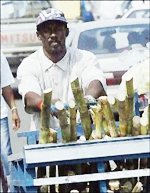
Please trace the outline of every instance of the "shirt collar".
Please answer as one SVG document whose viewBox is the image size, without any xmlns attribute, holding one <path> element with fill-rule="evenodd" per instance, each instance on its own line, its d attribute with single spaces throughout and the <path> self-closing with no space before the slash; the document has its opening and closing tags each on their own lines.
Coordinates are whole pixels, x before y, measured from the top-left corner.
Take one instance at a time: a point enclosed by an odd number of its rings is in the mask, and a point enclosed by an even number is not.
<svg viewBox="0 0 150 193">
<path fill-rule="evenodd" d="M 66 71 L 68 67 L 68 61 L 70 64 L 70 56 L 68 48 L 67 51 L 64 57 L 58 62 L 55 64 L 58 66 L 63 70 Z"/>
<path fill-rule="evenodd" d="M 46 57 L 43 51 L 43 49 L 41 49 L 42 63 L 42 64 L 44 71 L 45 71 L 50 68 L 54 65 L 56 65 L 64 71 L 66 71 L 68 67 L 68 61 L 71 59 L 69 58 L 70 56 L 68 48 L 67 51 L 65 55 L 59 62 L 55 63 L 54 63 L 49 59 Z"/>
</svg>

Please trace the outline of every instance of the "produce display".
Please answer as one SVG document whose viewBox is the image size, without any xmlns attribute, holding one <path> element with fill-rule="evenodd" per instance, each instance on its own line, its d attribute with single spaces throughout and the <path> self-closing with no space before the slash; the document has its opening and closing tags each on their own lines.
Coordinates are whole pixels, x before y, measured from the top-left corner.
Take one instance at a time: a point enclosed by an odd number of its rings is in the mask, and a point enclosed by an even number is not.
<svg viewBox="0 0 150 193">
<path fill-rule="evenodd" d="M 97 99 L 95 103 L 86 103 L 83 91 L 79 84 L 79 80 L 77 78 L 71 82 L 72 92 L 73 90 L 74 99 L 70 99 L 68 102 L 68 106 L 67 110 L 64 106 L 64 104 L 59 101 L 55 103 L 55 108 L 57 109 L 57 113 L 62 134 L 62 142 L 65 143 L 73 141 L 82 140 L 91 140 L 100 139 L 108 137 L 113 137 L 111 138 L 130 136 L 145 135 L 150 133 L 149 116 L 150 118 L 150 104 L 145 108 L 144 112 L 141 117 L 135 115 L 134 110 L 134 100 L 133 77 L 128 76 L 126 79 L 126 92 L 118 93 L 118 97 L 116 98 L 112 96 L 102 96 Z M 41 123 L 40 138 L 39 143 L 56 143 L 57 133 L 56 131 L 49 128 L 49 124 L 50 110 L 52 91 L 45 90 L 44 97 L 41 115 Z M 133 179 L 129 179 L 114 181 L 110 181 L 109 186 L 110 189 L 113 190 L 121 188 L 123 192 L 140 192 L 145 181 L 138 181 L 134 177 Z M 140 160 L 122 160 L 122 162 L 116 164 L 116 168 L 129 169 L 141 168 L 147 167 L 147 159 Z M 77 122 L 77 112 L 79 112 L 80 118 L 84 136 L 77 136 L 77 130 L 76 132 Z M 119 127 L 116 126 L 115 118 L 113 113 L 113 109 L 118 110 L 119 120 Z M 79 164 L 74 174 L 81 170 Z M 94 129 L 92 130 L 91 124 L 94 124 Z M 121 166 L 118 165 L 121 164 Z"/>
</svg>

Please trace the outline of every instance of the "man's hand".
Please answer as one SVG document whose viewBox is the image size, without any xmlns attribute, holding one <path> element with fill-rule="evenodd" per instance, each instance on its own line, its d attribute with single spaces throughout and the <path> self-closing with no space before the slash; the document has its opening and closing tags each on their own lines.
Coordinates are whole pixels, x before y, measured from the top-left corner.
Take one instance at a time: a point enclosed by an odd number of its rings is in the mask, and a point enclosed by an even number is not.
<svg viewBox="0 0 150 193">
<path fill-rule="evenodd" d="M 15 131 L 19 129 L 20 127 L 20 120 L 17 109 L 13 109 L 15 110 L 12 110 L 12 115 L 13 127 L 14 132 Z"/>
<path fill-rule="evenodd" d="M 91 81 L 86 92 L 86 95 L 90 95 L 94 97 L 96 99 L 100 97 L 101 96 L 106 96 L 107 95 L 106 92 L 103 87 L 102 83 L 98 80 L 94 80 L 92 81 Z"/>
<path fill-rule="evenodd" d="M 86 103 L 92 103 L 96 102 L 96 99 L 91 95 L 86 95 L 84 98 Z"/>
</svg>

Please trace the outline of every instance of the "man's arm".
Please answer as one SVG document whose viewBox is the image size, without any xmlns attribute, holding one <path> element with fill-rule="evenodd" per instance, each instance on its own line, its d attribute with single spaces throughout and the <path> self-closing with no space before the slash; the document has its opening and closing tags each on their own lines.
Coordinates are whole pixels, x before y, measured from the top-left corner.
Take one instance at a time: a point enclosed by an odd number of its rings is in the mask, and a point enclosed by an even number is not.
<svg viewBox="0 0 150 193">
<path fill-rule="evenodd" d="M 106 93 L 103 87 L 103 86 L 99 80 L 95 80 L 91 81 L 89 85 L 87 90 L 86 95 L 90 95 L 94 97 L 96 99 L 101 96 L 106 96 Z"/>
<path fill-rule="evenodd" d="M 3 87 L 2 90 L 2 94 L 5 100 L 10 108 L 12 112 L 12 113 L 13 129 L 16 130 L 18 130 L 20 126 L 20 120 L 17 109 L 15 102 L 13 91 L 11 87 L 12 86 L 5 86 L 7 87 Z"/>
<path fill-rule="evenodd" d="M 28 92 L 25 96 L 25 111 L 30 114 L 34 113 L 32 112 L 37 112 L 41 111 L 42 105 L 42 100 L 41 96 L 36 93 L 32 92 Z"/>
<path fill-rule="evenodd" d="M 28 92 L 25 96 L 25 111 L 30 114 L 34 112 L 38 112 L 41 111 L 42 107 L 42 100 L 41 96 L 36 93 L 32 92 Z M 86 95 L 90 95 L 94 97 L 95 98 L 97 98 L 101 96 L 106 96 L 106 93 L 100 81 L 98 80 L 93 80 L 89 85 L 87 90 Z"/>
</svg>

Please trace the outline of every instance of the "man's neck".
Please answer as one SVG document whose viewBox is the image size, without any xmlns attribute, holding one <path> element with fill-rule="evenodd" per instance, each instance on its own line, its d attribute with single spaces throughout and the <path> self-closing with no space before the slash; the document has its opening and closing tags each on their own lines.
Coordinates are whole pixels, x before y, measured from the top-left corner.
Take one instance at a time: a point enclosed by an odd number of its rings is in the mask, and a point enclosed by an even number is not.
<svg viewBox="0 0 150 193">
<path fill-rule="evenodd" d="M 50 54 L 48 53 L 44 50 L 43 50 L 45 55 L 54 63 L 56 63 L 60 61 L 65 55 L 66 53 L 66 49 L 62 51 L 62 52 L 54 54 Z"/>
</svg>

